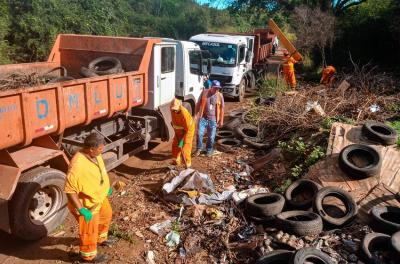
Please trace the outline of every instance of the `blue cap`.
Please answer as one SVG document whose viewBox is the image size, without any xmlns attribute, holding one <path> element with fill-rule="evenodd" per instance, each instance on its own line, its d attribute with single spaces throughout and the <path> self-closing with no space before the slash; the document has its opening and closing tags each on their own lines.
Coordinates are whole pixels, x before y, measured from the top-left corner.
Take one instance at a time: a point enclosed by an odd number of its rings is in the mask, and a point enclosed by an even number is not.
<svg viewBox="0 0 400 264">
<path fill-rule="evenodd" d="M 220 82 L 218 80 L 214 80 L 213 82 L 212 80 L 212 86 L 211 87 L 221 88 Z"/>
</svg>

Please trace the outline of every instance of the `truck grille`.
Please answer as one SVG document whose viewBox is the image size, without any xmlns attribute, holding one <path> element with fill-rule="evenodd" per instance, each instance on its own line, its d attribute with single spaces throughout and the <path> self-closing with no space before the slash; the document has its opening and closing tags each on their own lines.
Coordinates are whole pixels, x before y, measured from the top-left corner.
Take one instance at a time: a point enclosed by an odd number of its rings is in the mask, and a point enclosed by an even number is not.
<svg viewBox="0 0 400 264">
<path fill-rule="evenodd" d="M 216 80 L 220 81 L 221 85 L 223 85 L 227 83 L 231 83 L 232 79 L 232 76 L 228 76 L 222 75 L 211 74 L 209 78 L 209 79 L 214 80 Z"/>
</svg>

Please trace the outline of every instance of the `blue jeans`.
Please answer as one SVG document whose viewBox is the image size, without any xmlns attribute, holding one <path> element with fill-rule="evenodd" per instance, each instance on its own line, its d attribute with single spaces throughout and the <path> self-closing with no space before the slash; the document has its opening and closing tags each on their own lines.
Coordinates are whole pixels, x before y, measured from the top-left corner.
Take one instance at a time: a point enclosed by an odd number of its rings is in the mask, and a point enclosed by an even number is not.
<svg viewBox="0 0 400 264">
<path fill-rule="evenodd" d="M 206 127 L 207 129 L 207 134 L 208 136 L 207 143 L 206 147 L 207 153 L 211 153 L 213 151 L 213 147 L 215 140 L 217 125 L 216 121 L 210 120 L 201 117 L 198 123 L 197 146 L 197 150 L 202 150 L 203 148 L 203 138 L 205 131 Z"/>
</svg>

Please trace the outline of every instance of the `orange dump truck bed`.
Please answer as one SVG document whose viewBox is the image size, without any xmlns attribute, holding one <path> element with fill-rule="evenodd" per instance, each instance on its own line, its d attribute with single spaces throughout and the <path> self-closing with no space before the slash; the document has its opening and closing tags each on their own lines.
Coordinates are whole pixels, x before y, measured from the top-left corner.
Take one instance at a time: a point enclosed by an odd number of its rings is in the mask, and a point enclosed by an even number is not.
<svg viewBox="0 0 400 264">
<path fill-rule="evenodd" d="M 15 73 L 44 73 L 56 67 L 63 66 L 68 70 L 68 75 L 78 79 L 64 82 L 48 84 L 34 87 L 13 89 L 0 91 L 0 150 L 17 145 L 29 145 L 33 139 L 49 134 L 61 134 L 67 127 L 89 124 L 92 120 L 110 116 L 119 111 L 127 111 L 131 108 L 146 104 L 148 97 L 148 69 L 153 45 L 161 41 L 157 39 L 145 39 L 78 35 L 59 35 L 56 40 L 47 62 L 6 65 L 0 66 L 0 79 Z M 86 78 L 81 78 L 79 73 L 82 66 L 87 66 L 92 60 L 104 56 L 113 56 L 120 60 L 125 71 L 124 73 Z"/>
</svg>

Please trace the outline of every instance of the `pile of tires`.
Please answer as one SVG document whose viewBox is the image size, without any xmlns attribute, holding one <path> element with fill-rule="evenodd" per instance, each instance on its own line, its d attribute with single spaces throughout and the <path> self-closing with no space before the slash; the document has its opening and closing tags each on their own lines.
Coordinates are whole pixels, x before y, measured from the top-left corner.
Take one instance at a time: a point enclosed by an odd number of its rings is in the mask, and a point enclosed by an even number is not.
<svg viewBox="0 0 400 264">
<path fill-rule="evenodd" d="M 109 56 L 103 56 L 105 57 L 100 57 L 93 60 L 89 63 L 87 68 L 85 67 L 81 67 L 81 69 L 80 74 L 84 77 L 91 77 L 103 75 L 115 74 L 124 72 L 121 61 L 118 58 Z"/>
<path fill-rule="evenodd" d="M 267 224 L 271 221 L 282 230 L 290 234 L 300 236 L 312 236 L 319 235 L 322 231 L 324 227 L 331 228 L 338 228 L 348 224 L 354 219 L 357 214 L 357 205 L 352 197 L 347 191 L 334 187 L 323 187 L 311 180 L 305 179 L 300 179 L 291 184 L 285 192 L 284 196 L 276 193 L 268 193 L 258 194 L 248 197 L 245 204 L 245 211 L 250 220 L 261 222 Z M 327 205 L 323 202 L 329 197 L 337 198 L 344 206 L 344 210 L 334 205 Z M 340 210 L 340 214 L 332 214 L 331 206 L 336 210 Z"/>
<path fill-rule="evenodd" d="M 361 243 L 360 256 L 366 263 L 371 264 L 385 263 L 392 264 L 399 263 L 398 260 L 400 256 L 400 243 L 400 231 L 391 236 L 386 234 L 380 233 L 372 233 L 366 234 Z"/>
<path fill-rule="evenodd" d="M 330 257 L 326 254 L 319 250 L 315 248 L 310 247 L 306 247 L 296 251 L 280 250 L 275 250 L 268 253 L 263 256 L 256 261 L 256 264 L 272 264 L 276 263 L 276 264 L 280 263 L 285 264 L 296 264 L 311 263 L 330 264 L 334 263 Z"/>
</svg>

